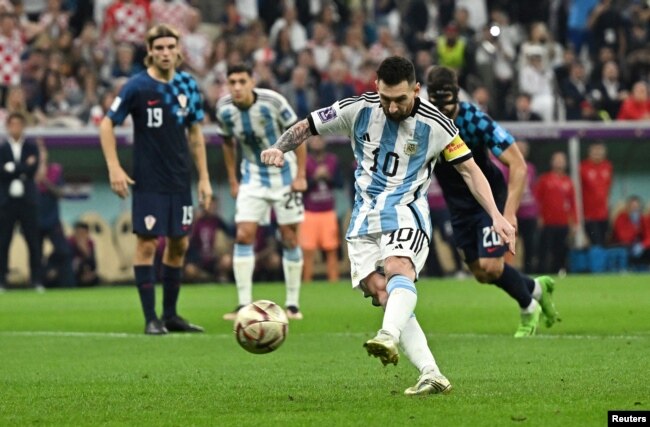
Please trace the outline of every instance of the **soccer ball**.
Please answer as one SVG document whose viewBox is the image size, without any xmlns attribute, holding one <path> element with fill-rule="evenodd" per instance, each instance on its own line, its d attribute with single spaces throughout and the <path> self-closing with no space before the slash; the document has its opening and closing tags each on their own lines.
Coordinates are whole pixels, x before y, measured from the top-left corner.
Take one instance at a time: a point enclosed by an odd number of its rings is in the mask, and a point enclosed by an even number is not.
<svg viewBox="0 0 650 427">
<path fill-rule="evenodd" d="M 288 319 L 282 307 L 271 301 L 267 300 L 259 300 L 243 307 L 238 312 L 234 324 L 234 331 L 236 339 L 242 348 L 254 354 L 262 354 L 269 353 L 277 349 L 285 340 L 288 330 Z"/>
</svg>

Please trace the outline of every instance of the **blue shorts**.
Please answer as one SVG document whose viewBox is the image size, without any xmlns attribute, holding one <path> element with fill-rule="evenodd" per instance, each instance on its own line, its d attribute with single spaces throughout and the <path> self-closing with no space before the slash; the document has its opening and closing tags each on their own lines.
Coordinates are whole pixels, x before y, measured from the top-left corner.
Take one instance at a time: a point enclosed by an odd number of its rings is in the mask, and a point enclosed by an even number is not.
<svg viewBox="0 0 650 427">
<path fill-rule="evenodd" d="M 492 228 L 492 220 L 484 210 L 479 213 L 462 217 L 458 216 L 452 218 L 452 223 L 454 236 L 457 248 L 459 249 L 464 260 L 468 264 L 480 258 L 498 258 L 503 257 L 507 248 L 502 242 L 501 238 Z"/>
<path fill-rule="evenodd" d="M 141 192 L 133 191 L 132 216 L 133 232 L 138 235 L 177 237 L 186 236 L 190 230 L 193 220 L 193 205 L 191 192 L 181 193 L 169 193 Z"/>
</svg>

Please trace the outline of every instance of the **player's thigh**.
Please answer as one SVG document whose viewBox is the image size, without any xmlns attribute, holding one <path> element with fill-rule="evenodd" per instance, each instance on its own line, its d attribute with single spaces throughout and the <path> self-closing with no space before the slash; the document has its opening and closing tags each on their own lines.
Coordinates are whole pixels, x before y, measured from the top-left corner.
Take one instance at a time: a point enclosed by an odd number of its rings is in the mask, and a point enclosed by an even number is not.
<svg viewBox="0 0 650 427">
<path fill-rule="evenodd" d="M 381 255 L 380 244 L 381 234 L 375 234 L 373 235 L 362 236 L 349 239 L 347 243 L 348 251 L 348 255 L 350 262 L 351 279 L 353 288 L 359 288 L 361 281 L 365 279 L 372 273 L 377 271 L 378 267 L 383 267 L 383 259 Z"/>
<path fill-rule="evenodd" d="M 426 232 L 418 228 L 402 228 L 388 233 L 382 234 L 380 242 L 380 247 L 382 255 L 382 259 L 386 261 L 385 270 L 387 277 L 397 274 L 401 274 L 416 280 L 420 272 L 425 265 L 429 250 L 429 237 Z"/>
<path fill-rule="evenodd" d="M 272 199 L 272 203 L 278 225 L 293 224 L 298 224 L 303 222 L 304 218 L 304 209 L 302 197 L 302 193 L 298 192 L 293 192 L 289 186 L 286 186 L 279 190 L 273 189 Z"/>
<path fill-rule="evenodd" d="M 244 184 L 240 186 L 236 202 L 235 223 L 250 222 L 261 224 L 268 222 L 270 210 L 270 204 L 268 198 L 268 190 Z"/>
<path fill-rule="evenodd" d="M 132 220 L 134 233 L 144 236 L 164 236 L 181 237 L 187 235 L 191 227 L 193 219 L 193 209 L 191 193 L 189 192 L 182 193 L 134 192 L 132 202 Z"/>
</svg>

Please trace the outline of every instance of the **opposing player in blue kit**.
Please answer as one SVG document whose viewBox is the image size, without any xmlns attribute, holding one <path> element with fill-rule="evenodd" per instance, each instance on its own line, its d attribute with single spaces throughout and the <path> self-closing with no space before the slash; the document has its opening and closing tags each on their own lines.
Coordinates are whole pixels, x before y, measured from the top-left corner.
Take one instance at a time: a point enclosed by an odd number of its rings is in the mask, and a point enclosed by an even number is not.
<svg viewBox="0 0 650 427">
<path fill-rule="evenodd" d="M 182 61 L 178 32 L 169 26 L 162 24 L 149 29 L 146 39 L 147 45 L 146 70 L 135 75 L 124 86 L 100 125 L 100 139 L 109 174 L 111 188 L 121 199 L 129 196 L 129 186 L 133 185 L 132 214 L 133 231 L 137 236 L 134 264 L 135 276 L 145 320 L 145 334 L 160 335 L 170 332 L 202 332 L 203 328 L 189 323 L 178 314 L 176 309 L 181 280 L 181 271 L 188 246 L 188 236 L 193 218 L 193 206 L 191 190 L 191 156 L 198 172 L 198 201 L 207 209 L 213 196 L 207 166 L 205 144 L 201 123 L 204 117 L 201 98 L 196 82 L 188 73 L 175 71 Z M 134 130 L 133 180 L 122 167 L 117 154 L 114 126 L 121 124 L 130 113 Z M 162 318 L 157 317 L 155 305 L 155 277 L 153 265 L 158 236 L 166 236 L 166 244 L 162 262 L 163 302 Z"/>
<path fill-rule="evenodd" d="M 416 82 L 414 65 L 405 58 L 391 57 L 383 60 L 377 71 L 377 92 L 340 100 L 328 107 L 315 111 L 284 133 L 272 147 L 262 152 L 261 159 L 266 165 L 284 166 L 286 153 L 297 148 L 311 135 L 344 135 L 350 138 L 357 166 L 355 173 L 355 203 L 346 236 L 351 267 L 352 286 L 373 299 L 373 304 L 384 307 L 382 326 L 375 337 L 365 342 L 364 346 L 368 354 L 379 358 L 384 365 L 398 362 L 400 347 L 420 373 L 417 383 L 404 391 L 408 395 L 448 393 L 452 385 L 441 372 L 428 346 L 426 337 L 414 314 L 417 301 L 416 281 L 427 257 L 431 231 L 426 190 L 429 186 L 434 165 L 438 158 L 444 158 L 456 168 L 481 205 L 491 214 L 495 230 L 514 252 L 515 230 L 498 211 L 487 181 L 476 164 L 453 123 L 428 102 L 419 98 L 420 84 Z"/>
<path fill-rule="evenodd" d="M 521 273 L 503 261 L 506 247 L 492 228 L 492 219 L 476 200 L 462 177 L 456 170 L 453 164 L 441 159 L 434 168 L 434 172 L 441 187 L 452 216 L 452 224 L 456 245 L 474 276 L 479 282 L 493 284 L 501 288 L 518 303 L 521 309 L 521 322 L 515 333 L 516 338 L 534 335 L 542 313 L 546 319 L 546 326 L 552 326 L 559 318 L 552 299 L 554 281 L 548 275 L 533 279 Z M 488 180 L 499 209 L 510 223 L 516 227 L 517 223 L 516 215 L 527 178 L 526 163 L 511 134 L 474 105 L 458 101 L 459 88 L 455 72 L 448 67 L 436 66 L 429 71 L 427 78 L 427 88 L 429 99 L 441 112 L 454 121 L 460 135 L 472 152 L 474 159 Z M 507 185 L 502 174 L 489 158 L 488 150 L 509 168 L 509 179 Z"/>
</svg>

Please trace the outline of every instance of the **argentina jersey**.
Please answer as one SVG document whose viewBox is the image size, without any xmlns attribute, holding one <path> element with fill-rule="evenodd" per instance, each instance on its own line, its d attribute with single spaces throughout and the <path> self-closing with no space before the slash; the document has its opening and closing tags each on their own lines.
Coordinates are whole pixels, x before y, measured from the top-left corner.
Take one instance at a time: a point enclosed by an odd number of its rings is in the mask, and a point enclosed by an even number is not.
<svg viewBox="0 0 650 427">
<path fill-rule="evenodd" d="M 173 79 L 166 83 L 153 79 L 145 70 L 132 77 L 123 87 L 111 106 L 107 114 L 115 125 L 121 124 L 129 114 L 132 116 L 134 133 L 133 177 L 135 190 L 172 193 L 188 191 L 191 183 L 191 162 L 187 138 L 187 128 L 202 121 L 204 117 L 201 97 L 195 80 L 187 72 L 176 72 Z"/>
<path fill-rule="evenodd" d="M 297 173 L 297 162 L 295 153 L 291 152 L 285 154 L 285 165 L 281 168 L 263 164 L 260 158 L 261 151 L 273 145 L 286 129 L 298 119 L 294 111 L 283 96 L 271 90 L 255 88 L 254 93 L 255 99 L 252 105 L 247 109 L 241 109 L 234 104 L 230 95 L 224 97 L 217 103 L 217 118 L 220 129 L 219 133 L 224 137 L 234 138 L 238 142 L 242 152 L 241 173 L 241 183 L 264 188 L 278 188 L 291 185 Z"/>
<path fill-rule="evenodd" d="M 503 209 L 507 195 L 507 187 L 503 175 L 489 157 L 489 151 L 497 158 L 511 145 L 515 142 L 513 136 L 490 117 L 474 105 L 467 102 L 459 102 L 459 110 L 455 122 L 461 137 L 470 149 L 476 162 L 488 180 L 498 207 Z M 477 212 L 483 208 L 477 202 L 461 176 L 452 165 L 442 161 L 435 166 L 435 173 L 443 191 L 451 212 L 456 214 Z"/>
<path fill-rule="evenodd" d="M 380 105 L 378 93 L 367 93 L 360 96 L 341 100 L 328 107 L 312 112 L 308 119 L 313 134 L 330 135 L 346 135 L 350 138 L 357 165 L 355 176 L 356 195 L 347 238 L 377 233 L 386 233 L 403 228 L 419 229 L 431 238 L 431 228 L 426 193 L 430 183 L 433 167 L 440 152 L 451 162 L 459 162 L 471 157 L 471 153 L 460 138 L 454 124 L 429 102 L 417 98 L 410 116 L 400 122 L 389 120 Z"/>
</svg>

